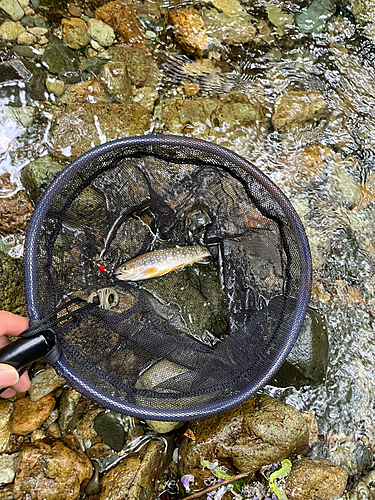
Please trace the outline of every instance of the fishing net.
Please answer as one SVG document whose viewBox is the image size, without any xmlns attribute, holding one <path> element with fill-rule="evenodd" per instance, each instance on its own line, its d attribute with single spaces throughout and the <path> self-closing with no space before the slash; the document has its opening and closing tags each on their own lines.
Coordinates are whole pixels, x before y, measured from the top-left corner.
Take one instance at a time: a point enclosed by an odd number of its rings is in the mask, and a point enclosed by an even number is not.
<svg viewBox="0 0 375 500">
<path fill-rule="evenodd" d="M 279 368 L 293 345 L 304 317 L 310 292 L 311 270 L 309 249 L 301 223 L 289 201 L 269 179 L 247 161 L 227 149 L 200 140 L 170 136 L 150 136 L 118 140 L 95 148 L 74 161 L 52 182 L 39 203 L 29 225 L 25 248 L 25 272 L 28 312 L 33 326 L 52 324 L 57 344 L 47 359 L 70 384 L 88 397 L 116 411 L 153 420 L 184 420 L 212 415 L 235 406 L 261 388 Z M 193 264 L 159 277 L 137 282 L 119 281 L 113 271 L 127 260 L 150 251 L 192 245 L 206 246 L 212 256 L 205 262 Z"/>
</svg>

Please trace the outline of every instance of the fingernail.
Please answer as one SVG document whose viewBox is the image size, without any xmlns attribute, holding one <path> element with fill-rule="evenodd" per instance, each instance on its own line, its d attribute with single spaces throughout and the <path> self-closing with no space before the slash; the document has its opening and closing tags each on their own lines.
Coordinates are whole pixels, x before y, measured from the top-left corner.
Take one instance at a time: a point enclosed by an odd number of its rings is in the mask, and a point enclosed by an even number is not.
<svg viewBox="0 0 375 500">
<path fill-rule="evenodd" d="M 9 365 L 0 363 L 0 384 L 3 388 L 3 382 L 8 386 L 12 386 L 13 385 L 19 380 L 19 376 L 18 372 L 14 368 Z M 5 378 L 6 375 L 6 380 L 3 381 L 3 378 Z"/>
</svg>

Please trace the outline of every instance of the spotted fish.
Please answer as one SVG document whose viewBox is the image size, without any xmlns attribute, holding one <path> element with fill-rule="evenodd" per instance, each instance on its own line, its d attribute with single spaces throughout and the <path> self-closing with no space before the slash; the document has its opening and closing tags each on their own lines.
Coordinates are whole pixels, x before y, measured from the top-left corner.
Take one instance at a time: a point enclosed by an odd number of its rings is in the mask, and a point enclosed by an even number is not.
<svg viewBox="0 0 375 500">
<path fill-rule="evenodd" d="M 115 270 L 115 274 L 116 278 L 126 281 L 137 281 L 151 278 L 161 276 L 177 269 L 181 269 L 185 266 L 199 261 L 211 255 L 207 248 L 203 246 L 188 246 L 184 247 L 170 248 L 160 250 L 152 251 L 134 258 L 124 263 Z"/>
</svg>

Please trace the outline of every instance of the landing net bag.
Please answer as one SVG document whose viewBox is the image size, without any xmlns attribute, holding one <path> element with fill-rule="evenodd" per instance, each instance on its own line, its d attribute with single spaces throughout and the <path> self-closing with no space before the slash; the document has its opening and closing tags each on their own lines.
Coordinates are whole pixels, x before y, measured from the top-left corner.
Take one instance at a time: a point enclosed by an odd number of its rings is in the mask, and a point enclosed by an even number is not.
<svg viewBox="0 0 375 500">
<path fill-rule="evenodd" d="M 148 136 L 118 140 L 96 147 L 74 161 L 58 175 L 43 195 L 29 224 L 25 247 L 25 275 L 28 313 L 34 325 L 47 317 L 53 317 L 57 347 L 49 361 L 74 388 L 104 406 L 129 415 L 156 420 L 185 420 L 213 415 L 237 405 L 259 390 L 277 371 L 293 345 L 305 315 L 311 284 L 311 263 L 308 245 L 303 227 L 291 204 L 278 188 L 253 165 L 229 150 L 201 140 L 171 136 Z M 206 262 L 196 263 L 156 278 L 135 282 L 119 281 L 113 271 L 127 260 L 150 251 L 193 245 L 205 246 L 212 256 Z"/>
</svg>

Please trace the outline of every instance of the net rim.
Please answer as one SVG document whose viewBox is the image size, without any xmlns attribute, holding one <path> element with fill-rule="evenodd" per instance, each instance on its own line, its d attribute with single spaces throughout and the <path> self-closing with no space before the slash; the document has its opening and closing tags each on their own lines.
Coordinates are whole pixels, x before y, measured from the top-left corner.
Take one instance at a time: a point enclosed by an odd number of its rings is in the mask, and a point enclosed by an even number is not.
<svg viewBox="0 0 375 500">
<path fill-rule="evenodd" d="M 216 155 L 243 169 L 265 188 L 272 198 L 282 205 L 285 211 L 285 216 L 296 240 L 300 261 L 301 279 L 295 309 L 290 325 L 272 366 L 268 366 L 260 376 L 246 389 L 217 402 L 193 408 L 166 410 L 138 406 L 113 397 L 99 390 L 71 368 L 62 355 L 53 365 L 68 382 L 87 397 L 115 411 L 146 419 L 164 421 L 183 421 L 211 416 L 230 409 L 238 405 L 260 390 L 279 369 L 290 351 L 297 337 L 305 316 L 311 291 L 312 275 L 312 264 L 308 241 L 301 221 L 290 201 L 272 181 L 254 165 L 236 153 L 222 146 L 200 139 L 170 135 L 149 135 L 118 139 L 95 147 L 74 160 L 57 175 L 43 194 L 30 220 L 26 235 L 25 243 L 24 276 L 27 311 L 31 320 L 41 320 L 42 316 L 37 299 L 37 289 L 36 262 L 39 237 L 45 216 L 55 197 L 72 177 L 90 162 L 121 147 L 162 145 L 171 147 L 186 146 L 204 152 Z"/>
</svg>

